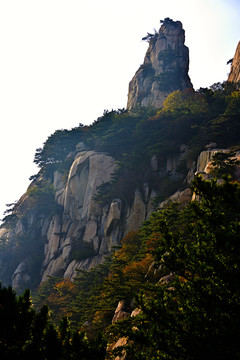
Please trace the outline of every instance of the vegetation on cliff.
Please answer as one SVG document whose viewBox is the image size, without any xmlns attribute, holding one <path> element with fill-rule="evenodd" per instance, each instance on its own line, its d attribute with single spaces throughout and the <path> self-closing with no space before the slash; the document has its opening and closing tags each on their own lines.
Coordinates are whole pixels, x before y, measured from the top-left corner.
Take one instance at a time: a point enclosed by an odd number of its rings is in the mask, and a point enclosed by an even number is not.
<svg viewBox="0 0 240 360">
<path fill-rule="evenodd" d="M 240 188 L 239 183 L 232 183 L 227 177 L 222 185 L 217 185 L 216 181 L 204 181 L 197 177 L 192 186 L 194 192 L 200 197 L 200 201 L 192 202 L 185 207 L 175 204 L 160 212 L 154 214 L 139 232 L 146 250 L 150 246 L 150 253 L 153 255 L 156 281 L 149 281 L 137 292 L 135 306 L 141 310 L 140 314 L 118 323 L 108 329 L 113 341 L 124 336 L 128 338 L 127 352 L 130 359 L 189 359 L 216 358 L 223 359 L 232 358 L 236 359 L 240 358 L 238 343 L 240 332 L 239 312 L 240 312 L 239 252 L 240 200 Z"/>
<path fill-rule="evenodd" d="M 105 263 L 89 271 L 80 271 L 72 283 L 68 279 L 50 278 L 38 288 L 33 297 L 36 311 L 30 305 L 29 292 L 19 297 L 10 289 L 3 288 L 0 308 L 15 314 L 10 323 L 15 332 L 8 330 L 0 336 L 0 349 L 3 360 L 8 352 L 14 357 L 17 352 L 27 357 L 39 348 L 38 359 L 51 358 L 51 344 L 55 344 L 59 352 L 54 358 L 77 359 L 75 345 L 84 350 L 81 358 L 103 358 L 105 342 L 99 340 L 100 347 L 96 349 L 95 337 L 100 331 L 110 343 L 123 336 L 129 339 L 126 350 L 130 359 L 154 359 L 172 359 L 229 358 L 240 358 L 237 343 L 240 333 L 239 255 L 240 185 L 226 177 L 222 185 L 197 178 L 191 187 L 200 200 L 187 205 L 175 204 L 153 214 L 138 231 L 131 232 L 123 239 L 121 248 L 112 253 Z M 161 109 L 141 108 L 132 111 L 120 110 L 107 112 L 90 126 L 80 126 L 71 130 L 59 130 L 49 137 L 42 148 L 36 151 L 35 161 L 41 168 L 28 192 L 28 201 L 14 205 L 12 215 L 6 216 L 3 227 L 12 226 L 19 216 L 25 216 L 32 208 L 40 214 L 45 213 L 49 218 L 57 211 L 61 212 L 54 199 L 54 190 L 52 186 L 54 170 L 67 174 L 75 155 L 75 146 L 81 142 L 85 148 L 109 153 L 118 161 L 119 167 L 111 182 L 100 187 L 97 199 L 102 203 L 117 196 L 125 203 L 131 202 L 135 189 L 145 182 L 158 191 L 158 195 L 165 198 L 180 187 L 177 181 L 170 183 L 168 173 L 162 177 L 150 170 L 151 159 L 154 154 L 160 164 L 164 162 L 166 153 L 174 155 L 182 143 L 188 145 L 189 149 L 182 170 L 181 187 L 187 171 L 187 162 L 196 158 L 208 143 L 216 143 L 219 148 L 231 147 L 236 150 L 240 144 L 240 92 L 234 84 L 216 84 L 208 89 L 200 89 L 196 92 L 190 91 L 176 91 L 169 95 Z M 3 269 L 12 253 L 11 266 L 21 261 L 23 251 L 33 252 L 37 260 L 30 266 L 39 268 L 44 245 L 36 236 L 12 242 L 7 240 L 1 242 L 1 265 Z M 237 163 L 229 154 L 215 156 L 215 176 L 230 173 Z M 135 308 L 142 309 L 139 315 L 111 325 L 115 309 L 120 299 L 125 301 L 125 314 L 130 313 Z M 72 326 L 61 320 L 63 316 L 67 316 Z M 51 324 L 45 304 L 49 306 L 51 313 Z M 37 327 L 39 322 L 43 324 L 40 331 Z M 20 324 L 25 330 L 20 334 Z M 12 335 L 16 341 L 14 345 L 11 339 Z M 84 254 L 75 253 L 79 258 Z M 96 351 L 95 357 L 90 352 Z"/>
<path fill-rule="evenodd" d="M 66 317 L 62 319 L 58 326 L 54 326 L 50 320 L 48 306 L 44 306 L 37 312 L 32 308 L 30 294 L 27 289 L 22 296 L 17 296 L 11 287 L 3 288 L 0 285 L 0 316 L 1 320 L 0 333 L 0 356 L 2 360 L 15 359 L 36 359 L 40 360 L 51 359 L 62 360 L 79 359 L 86 360 L 92 359 L 101 360 L 105 359 L 105 345 L 100 335 L 94 338 L 87 337 L 83 332 L 73 331 Z"/>
<path fill-rule="evenodd" d="M 163 164 L 167 154 L 174 154 L 178 152 L 181 144 L 187 144 L 190 149 L 188 157 L 195 160 L 200 151 L 205 150 L 205 144 L 216 143 L 218 148 L 224 148 L 239 144 L 239 134 L 240 96 L 237 84 L 227 83 L 218 83 L 208 88 L 200 88 L 196 93 L 192 90 L 175 91 L 168 96 L 164 103 L 163 108 L 159 110 L 152 108 L 138 108 L 130 112 L 123 109 L 107 111 L 90 126 L 80 126 L 71 130 L 58 130 L 46 140 L 43 149 L 37 149 L 34 161 L 38 164 L 41 169 L 39 176 L 43 173 L 49 178 L 53 177 L 53 172 L 57 169 L 62 172 L 67 172 L 73 161 L 75 148 L 78 143 L 83 142 L 86 149 L 93 149 L 97 151 L 105 152 L 114 157 L 119 162 L 119 168 L 113 179 L 111 185 L 105 184 L 99 190 L 99 194 L 106 199 L 114 196 L 126 201 L 133 195 L 133 191 L 137 185 L 147 181 L 159 190 L 164 187 L 160 178 L 155 179 L 149 168 L 150 160 L 153 155 L 157 156 L 159 163 Z M 175 184 L 175 188 L 171 189 L 172 192 L 178 188 L 180 184 Z M 164 190 L 165 197 L 171 194 Z M 128 179 L 128 187 L 124 186 Z"/>
<path fill-rule="evenodd" d="M 0 348 L 3 355 L 7 353 L 13 355 L 17 352 L 26 356 L 38 353 L 38 359 L 51 358 L 53 350 L 55 359 L 104 358 L 106 345 L 100 336 L 95 342 L 97 334 L 101 331 L 108 343 L 113 343 L 121 337 L 129 339 L 124 347 L 129 359 L 196 359 L 217 357 L 221 359 L 232 358 L 240 358 L 238 339 L 240 335 L 240 282 L 239 264 L 240 260 L 239 243 L 240 219 L 240 184 L 226 177 L 222 184 L 218 185 L 216 180 L 205 181 L 198 177 L 193 181 L 192 190 L 199 199 L 186 205 L 175 203 L 153 214 L 140 230 L 128 234 L 123 241 L 122 246 L 106 263 L 88 272 L 81 271 L 73 283 L 69 281 L 50 278 L 48 282 L 41 286 L 35 298 L 35 311 L 31 306 L 28 292 L 18 298 L 10 289 L 1 289 L 1 310 L 8 319 L 9 329 L 2 329 Z M 111 321 L 117 304 L 121 299 L 125 300 L 125 314 L 130 313 L 135 307 L 141 310 L 137 316 L 115 322 L 112 326 Z M 109 358 L 113 358 L 124 349 L 121 347 L 107 353 Z M 49 321 L 46 303 L 50 306 L 56 326 Z M 66 319 L 61 320 L 61 315 L 68 315 L 71 327 Z"/>
</svg>

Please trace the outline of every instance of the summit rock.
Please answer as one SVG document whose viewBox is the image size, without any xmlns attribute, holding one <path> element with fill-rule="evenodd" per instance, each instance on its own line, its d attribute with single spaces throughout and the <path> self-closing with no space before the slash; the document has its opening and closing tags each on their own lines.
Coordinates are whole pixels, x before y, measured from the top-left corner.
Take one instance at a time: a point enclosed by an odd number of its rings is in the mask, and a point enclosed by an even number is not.
<svg viewBox="0 0 240 360">
<path fill-rule="evenodd" d="M 161 107 L 164 101 L 169 94 L 176 90 L 182 90 L 188 88 L 193 88 L 192 84 L 188 75 L 189 65 L 189 49 L 184 45 L 185 41 L 185 32 L 180 21 L 174 21 L 168 18 L 166 18 L 162 23 L 159 32 L 154 34 L 149 34 L 142 40 L 146 40 L 149 42 L 149 46 L 145 56 L 144 62 L 140 67 L 129 84 L 129 88 L 127 108 L 130 110 L 138 106 L 152 106 L 156 108 Z"/>
<path fill-rule="evenodd" d="M 233 82 L 235 83 L 240 82 L 240 41 L 239 41 L 234 57 L 232 61 L 231 69 L 229 75 L 228 80 L 229 82 Z"/>
</svg>

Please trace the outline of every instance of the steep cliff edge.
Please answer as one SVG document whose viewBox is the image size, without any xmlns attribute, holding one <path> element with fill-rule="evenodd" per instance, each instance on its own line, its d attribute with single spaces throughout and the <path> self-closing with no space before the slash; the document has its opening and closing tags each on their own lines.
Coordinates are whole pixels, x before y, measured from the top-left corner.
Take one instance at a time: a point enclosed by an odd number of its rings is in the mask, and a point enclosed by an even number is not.
<svg viewBox="0 0 240 360">
<path fill-rule="evenodd" d="M 35 187 L 34 182 L 16 205 L 13 216 L 15 216 L 13 222 L 0 229 L 1 241 L 5 243 L 5 249 L 1 248 L 0 259 L 0 275 L 3 282 L 10 284 L 15 288 L 20 290 L 26 287 L 34 288 L 50 276 L 54 276 L 72 279 L 76 274 L 77 269 L 88 270 L 102 262 L 105 256 L 116 246 L 120 245 L 121 239 L 130 231 L 137 230 L 158 206 L 163 207 L 170 201 L 186 202 L 191 200 L 191 192 L 188 188 L 182 192 L 178 190 L 169 200 L 161 202 L 161 196 L 158 200 L 159 190 L 153 188 L 145 182 L 135 188 L 132 201 L 125 203 L 119 198 L 112 198 L 103 204 L 99 203 L 96 197 L 100 185 L 108 183 L 118 166 L 114 158 L 103 153 L 92 151 L 79 151 L 76 155 L 68 174 L 67 180 L 59 171 L 55 171 L 53 181 L 56 202 L 53 211 L 49 213 L 50 199 L 48 199 L 47 208 L 34 204 L 30 189 Z M 184 183 L 184 177 L 176 171 L 182 161 L 186 159 L 188 152 L 187 146 L 181 146 L 178 154 L 166 156 L 164 167 L 159 165 L 155 156 L 152 157 L 149 167 L 152 173 L 151 177 L 158 175 L 160 182 L 165 173 L 173 185 L 176 180 L 179 187 L 179 179 Z M 205 169 L 216 150 L 202 152 L 198 161 L 197 170 Z M 189 174 L 193 172 L 196 166 L 192 163 L 193 168 L 189 170 Z M 41 183 L 45 181 L 40 180 L 38 187 L 42 187 Z M 190 182 L 193 177 L 188 175 Z M 185 179 L 185 187 L 188 184 Z M 39 198 L 37 203 L 42 202 Z"/>
<path fill-rule="evenodd" d="M 239 41 L 234 57 L 232 63 L 231 68 L 228 79 L 229 82 L 233 82 L 236 83 L 240 81 L 240 41 Z"/>
<path fill-rule="evenodd" d="M 11 213 L 5 219 L 0 229 L 0 281 L 5 285 L 11 284 L 20 291 L 26 288 L 34 289 L 50 276 L 73 279 L 78 269 L 89 270 L 103 261 L 121 241 L 128 232 L 139 229 L 144 221 L 149 218 L 153 211 L 166 205 L 165 200 L 185 202 L 190 200 L 191 196 L 188 186 L 194 176 L 195 171 L 204 171 L 215 150 L 206 151 L 197 159 L 202 150 L 217 146 L 225 149 L 239 144 L 239 118 L 240 100 L 239 91 L 232 94 L 223 88 L 195 93 L 192 90 L 170 94 L 162 109 L 158 109 L 168 94 L 177 89 L 193 88 L 188 76 L 188 50 L 184 44 L 184 31 L 180 22 L 165 19 L 159 33 L 149 36 L 149 45 L 144 64 L 137 72 L 130 86 L 128 110 L 107 111 L 90 126 L 81 126 L 68 130 L 58 130 L 47 139 L 42 149 L 37 149 L 34 161 L 41 167 L 26 192 L 14 206 Z"/>
<path fill-rule="evenodd" d="M 149 42 L 149 47 L 145 56 L 144 63 L 140 67 L 131 81 L 129 87 L 127 109 L 134 109 L 137 105 L 144 106 L 153 106 L 159 109 L 168 95 L 175 90 L 182 90 L 188 88 L 193 88 L 188 74 L 189 64 L 189 49 L 184 45 L 185 39 L 185 32 L 180 21 L 173 21 L 170 19 L 165 19 L 158 33 L 152 35 L 150 34 L 146 37 Z"/>
<path fill-rule="evenodd" d="M 49 213 L 49 208 L 35 207 L 31 193 L 34 183 L 30 187 L 30 191 L 23 195 L 15 207 L 13 214 L 14 218 L 13 222 L 0 229 L 1 242 L 5 244 L 6 250 L 2 249 L 0 256 L 0 275 L 3 282 L 12 284 L 15 289 L 22 289 L 28 287 L 33 288 L 43 281 L 47 280 L 48 276 L 55 276 L 72 279 L 76 274 L 76 269 L 88 270 L 102 262 L 105 255 L 110 253 L 113 248 L 119 245 L 122 238 L 130 231 L 138 229 L 156 207 L 152 203 L 158 192 L 151 188 L 149 184 L 145 182 L 135 188 L 132 201 L 124 202 L 119 198 L 112 198 L 104 204 L 99 203 L 96 197 L 100 185 L 108 183 L 118 166 L 114 158 L 103 153 L 92 151 L 79 151 L 76 155 L 68 174 L 67 180 L 59 171 L 55 171 L 53 181 L 56 204 L 53 213 Z M 169 172 L 176 174 L 176 168 L 186 155 L 185 148 L 177 154 L 166 158 L 165 168 L 159 168 L 154 157 L 149 165 L 153 175 L 158 171 L 160 178 Z M 38 186 L 43 187 L 44 181 L 40 180 Z M 42 201 L 38 198 L 38 203 Z"/>
</svg>

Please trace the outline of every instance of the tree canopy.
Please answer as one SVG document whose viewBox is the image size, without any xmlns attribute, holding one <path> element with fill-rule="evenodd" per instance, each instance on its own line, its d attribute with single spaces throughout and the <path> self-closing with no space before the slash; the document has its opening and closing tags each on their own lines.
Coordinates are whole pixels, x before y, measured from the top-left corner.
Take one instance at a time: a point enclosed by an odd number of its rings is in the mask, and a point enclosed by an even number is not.
<svg viewBox="0 0 240 360">
<path fill-rule="evenodd" d="M 89 272 L 80 272 L 70 289 L 67 282 L 57 284 L 55 294 L 48 296 L 53 302 L 50 306 L 56 306 L 57 313 L 64 306 L 73 322 L 92 334 L 103 330 L 109 343 L 113 343 L 123 336 L 129 340 L 124 348 L 129 359 L 177 359 L 192 360 L 205 358 L 240 359 L 238 340 L 240 333 L 240 259 L 239 242 L 240 220 L 240 185 L 228 177 L 219 185 L 217 179 L 205 182 L 200 176 L 193 181 L 192 189 L 196 199 L 188 204 L 174 203 L 152 214 L 139 230 L 128 234 L 123 240 L 121 249 L 115 252 L 106 264 Z M 115 309 L 120 300 L 125 300 L 125 310 L 130 314 L 135 307 L 141 310 L 137 316 L 111 324 Z M 111 359 L 124 349 L 119 348 L 107 354 Z"/>
<path fill-rule="evenodd" d="M 227 180 L 221 185 L 217 185 L 216 181 L 207 182 L 198 177 L 193 184 L 193 191 L 200 197 L 200 201 L 193 202 L 185 207 L 175 204 L 165 210 L 154 214 L 140 231 L 144 234 L 144 242 L 150 242 L 154 239 L 155 246 L 152 252 L 159 280 L 155 283 L 149 283 L 145 289 L 137 293 L 136 300 L 136 305 L 141 311 L 139 315 L 114 326 L 109 332 L 118 336 L 126 336 L 129 340 L 126 349 L 130 359 L 195 359 L 240 359 L 238 341 L 240 334 L 240 270 L 239 265 L 240 259 L 239 242 L 240 220 L 240 185 Z"/>
<path fill-rule="evenodd" d="M 22 296 L 17 296 L 11 287 L 5 288 L 0 286 L 0 317 L 1 321 L 0 330 L 0 357 L 2 360 L 19 359 L 55 360 L 81 359 L 86 360 L 92 359 L 101 360 L 105 359 L 105 343 L 99 335 L 96 339 L 88 339 L 85 334 L 72 330 L 66 316 L 62 319 L 58 326 L 54 326 L 50 319 L 48 307 L 43 305 L 38 312 L 34 310 L 31 303 L 30 293 L 27 289 Z"/>
</svg>

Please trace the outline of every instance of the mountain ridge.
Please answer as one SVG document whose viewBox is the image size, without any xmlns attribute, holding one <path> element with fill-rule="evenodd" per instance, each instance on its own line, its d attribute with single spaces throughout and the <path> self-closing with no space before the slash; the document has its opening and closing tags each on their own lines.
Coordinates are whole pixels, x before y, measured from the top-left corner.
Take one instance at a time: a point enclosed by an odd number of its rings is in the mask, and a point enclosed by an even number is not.
<svg viewBox="0 0 240 360">
<path fill-rule="evenodd" d="M 160 62 L 159 69 L 163 66 L 162 52 L 155 52 L 155 46 L 162 36 L 166 37 L 163 42 L 168 46 L 168 36 L 176 40 L 176 48 L 186 54 L 183 67 L 187 82 L 181 91 L 169 84 L 169 93 L 164 91 L 164 97 L 169 95 L 159 108 L 155 102 L 148 103 L 148 107 L 138 106 L 138 101 L 132 103 L 130 111 L 124 109 L 105 113 L 89 127 L 82 125 L 71 130 L 58 130 L 46 140 L 43 149 L 37 149 L 35 159 L 40 169 L 26 192 L 13 208 L 11 214 L 7 216 L 0 230 L 1 245 L 0 260 L 0 280 L 7 285 L 11 284 L 20 291 L 27 287 L 34 289 L 50 276 L 57 276 L 73 279 L 78 269 L 89 270 L 101 262 L 121 244 L 121 239 L 130 231 L 137 230 L 166 199 L 176 193 L 173 198 L 184 202 L 191 198 L 188 191 L 184 192 L 194 177 L 199 155 L 210 143 L 219 149 L 238 144 L 238 96 L 234 96 L 234 84 L 217 84 L 215 87 L 194 92 L 186 71 L 188 70 L 188 50 L 184 44 L 184 31 L 180 22 L 174 22 L 170 19 L 165 19 L 159 33 L 150 36 L 150 45 L 145 58 L 152 65 L 151 56 Z M 177 63 L 176 53 L 170 61 L 170 68 Z M 206 168 L 207 162 L 201 165 Z M 152 94 L 151 87 L 148 96 Z"/>
</svg>

